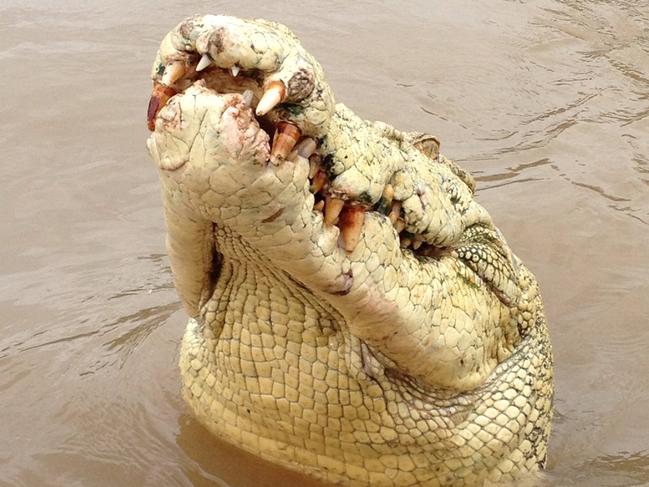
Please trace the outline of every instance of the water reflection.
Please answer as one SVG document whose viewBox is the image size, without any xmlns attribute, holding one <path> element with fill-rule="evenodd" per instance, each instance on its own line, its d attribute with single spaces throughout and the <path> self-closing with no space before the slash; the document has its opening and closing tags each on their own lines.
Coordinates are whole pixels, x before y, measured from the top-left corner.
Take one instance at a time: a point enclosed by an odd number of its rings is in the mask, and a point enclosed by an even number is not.
<svg viewBox="0 0 649 487">
<path fill-rule="evenodd" d="M 649 477 L 649 453 L 645 450 L 633 453 L 627 452 L 621 452 L 617 454 L 598 456 L 568 470 L 564 468 L 558 467 L 559 470 L 563 470 L 560 481 L 558 471 L 548 477 L 555 480 L 558 485 L 569 487 L 589 487 L 594 485 L 604 487 L 640 487 L 646 485 Z"/>
<path fill-rule="evenodd" d="M 179 418 L 179 431 L 177 442 L 184 452 L 192 459 L 193 463 L 185 469 L 185 473 L 191 481 L 191 485 L 203 487 L 213 486 L 262 487 L 274 487 L 280 485 L 292 485 L 304 487 L 320 487 L 324 485 L 302 475 L 287 471 L 216 439 L 191 416 L 184 415 Z"/>
</svg>

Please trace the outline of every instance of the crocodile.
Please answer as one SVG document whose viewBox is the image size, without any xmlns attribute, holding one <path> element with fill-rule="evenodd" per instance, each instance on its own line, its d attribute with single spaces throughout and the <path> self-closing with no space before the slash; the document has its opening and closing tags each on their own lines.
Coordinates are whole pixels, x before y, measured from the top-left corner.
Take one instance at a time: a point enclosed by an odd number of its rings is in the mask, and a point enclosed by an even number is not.
<svg viewBox="0 0 649 487">
<path fill-rule="evenodd" d="M 537 280 L 512 251 L 485 209 L 475 201 L 475 182 L 471 175 L 441 153 L 438 138 L 424 132 L 403 132 L 383 122 L 367 121 L 336 100 L 319 64 L 287 27 L 272 21 L 199 14 L 181 21 L 161 42 L 152 69 L 153 88 L 147 115 L 150 134 L 146 146 L 159 171 L 167 233 L 166 245 L 177 291 L 189 318 L 179 353 L 183 395 L 193 414 L 212 434 L 271 462 L 339 486 L 467 486 L 515 479 L 545 467 L 552 414 L 554 360 Z"/>
</svg>

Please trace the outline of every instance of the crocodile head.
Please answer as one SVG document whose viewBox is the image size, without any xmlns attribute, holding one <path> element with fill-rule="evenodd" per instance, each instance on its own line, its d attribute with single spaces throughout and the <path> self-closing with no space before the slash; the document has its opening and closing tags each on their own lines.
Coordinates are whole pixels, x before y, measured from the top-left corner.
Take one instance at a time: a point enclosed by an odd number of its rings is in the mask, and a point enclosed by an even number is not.
<svg viewBox="0 0 649 487">
<path fill-rule="evenodd" d="M 381 457 L 424 458 L 425 465 L 401 469 L 404 480 L 461 478 L 460 467 L 473 479 L 532 469 L 544 461 L 551 399 L 551 359 L 536 281 L 510 250 L 486 211 L 473 199 L 474 180 L 440 153 L 436 138 L 420 133 L 404 133 L 384 123 L 364 121 L 335 100 L 319 65 L 287 28 L 275 23 L 218 16 L 203 16 L 186 19 L 164 38 L 153 67 L 154 89 L 147 116 L 152 133 L 147 146 L 160 171 L 168 234 L 167 244 L 176 286 L 191 320 L 181 358 L 188 402 L 199 418 L 215 433 L 269 459 L 332 480 L 359 481 L 390 477 Z M 309 451 L 309 439 L 322 446 L 321 458 L 295 460 L 296 448 Z M 309 384 L 310 392 L 287 392 L 297 378 Z M 356 408 L 345 424 L 343 397 Z M 542 428 L 534 440 L 526 440 L 526 426 Z M 272 453 L 261 451 L 260 438 L 272 442 Z M 316 381 L 325 381 L 320 396 L 313 396 Z M 368 432 L 375 432 L 370 453 L 366 451 Z M 307 407 L 324 413 L 304 419 Z M 480 421 L 495 422 L 488 434 Z M 469 456 L 473 460 L 454 466 L 454 461 Z M 345 431 L 352 435 L 344 442 L 339 436 Z M 367 464 L 378 459 L 382 469 Z"/>
</svg>

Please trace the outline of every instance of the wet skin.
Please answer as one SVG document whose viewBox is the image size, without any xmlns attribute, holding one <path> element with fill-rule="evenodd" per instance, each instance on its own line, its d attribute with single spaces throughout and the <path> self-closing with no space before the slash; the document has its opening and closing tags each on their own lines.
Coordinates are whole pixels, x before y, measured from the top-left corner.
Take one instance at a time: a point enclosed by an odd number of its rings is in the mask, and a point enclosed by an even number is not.
<svg viewBox="0 0 649 487">
<path fill-rule="evenodd" d="M 178 292 L 191 319 L 183 341 L 181 363 L 185 397 L 196 417 L 213 433 L 267 459 L 326 480 L 351 485 L 472 485 L 483 480 L 513 478 L 544 465 L 551 418 L 552 358 L 537 281 L 510 250 L 485 209 L 473 200 L 474 180 L 439 152 L 438 140 L 424 133 L 405 133 L 383 123 L 363 120 L 334 99 L 321 68 L 286 28 L 276 23 L 215 16 L 188 18 L 164 38 L 153 67 L 154 91 L 147 115 L 152 133 L 147 146 L 160 171 L 168 234 L 167 245 Z"/>
</svg>

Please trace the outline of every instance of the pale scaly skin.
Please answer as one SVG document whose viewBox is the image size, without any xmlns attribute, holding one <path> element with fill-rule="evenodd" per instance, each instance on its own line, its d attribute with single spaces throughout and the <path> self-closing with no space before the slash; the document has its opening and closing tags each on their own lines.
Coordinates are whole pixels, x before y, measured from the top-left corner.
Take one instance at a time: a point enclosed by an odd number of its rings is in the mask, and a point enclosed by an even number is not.
<svg viewBox="0 0 649 487">
<path fill-rule="evenodd" d="M 240 93 L 220 94 L 200 83 L 187 82 L 160 112 L 147 147 L 160 170 L 168 236 L 167 245 L 177 288 L 191 318 L 182 344 L 180 365 L 186 401 L 197 418 L 214 434 L 268 460 L 333 483 L 356 486 L 477 485 L 486 480 L 512 479 L 544 465 L 552 412 L 552 355 L 540 296 L 534 276 L 515 257 L 485 210 L 473 200 L 473 179 L 438 152 L 436 139 L 420 134 L 405 134 L 383 123 L 363 121 L 341 103 L 336 106 L 320 67 L 285 27 L 275 23 L 206 15 L 185 20 L 164 39 L 154 66 L 154 80 L 159 80 L 166 63 L 183 52 L 210 52 L 215 64 L 224 69 L 236 64 L 250 71 L 239 76 L 258 101 L 267 79 L 282 79 L 289 88 L 289 102 L 270 112 L 269 120 L 292 119 L 306 134 L 316 137 L 331 181 L 329 191 L 368 205 L 359 243 L 350 254 L 340 246 L 338 226 L 325 224 L 309 189 L 309 163 L 303 159 L 269 163 L 269 139 Z M 400 247 L 397 232 L 386 215 L 374 210 L 387 183 L 394 187 L 395 199 L 402 202 L 406 231 L 423 237 L 433 251 L 427 256 Z M 297 71 L 307 81 L 301 92 L 289 86 Z"/>
</svg>

